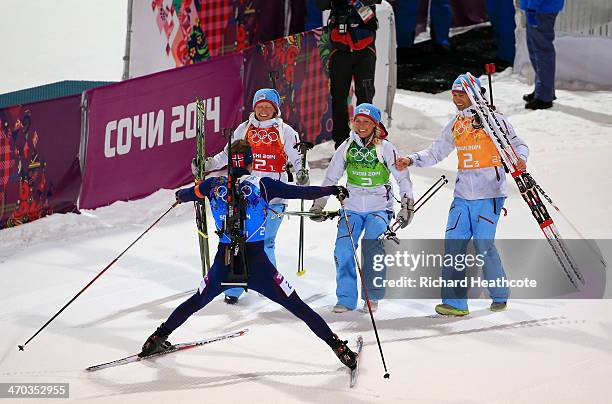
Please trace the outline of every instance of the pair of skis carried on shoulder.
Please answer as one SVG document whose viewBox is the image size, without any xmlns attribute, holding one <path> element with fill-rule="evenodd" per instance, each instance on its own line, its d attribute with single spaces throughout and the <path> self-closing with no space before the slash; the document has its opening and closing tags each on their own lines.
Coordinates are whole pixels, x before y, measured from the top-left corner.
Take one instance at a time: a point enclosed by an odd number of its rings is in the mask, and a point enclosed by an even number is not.
<svg viewBox="0 0 612 404">
<path fill-rule="evenodd" d="M 472 103 L 471 107 L 481 121 L 483 128 L 493 142 L 506 167 L 515 181 L 522 197 L 545 236 L 555 256 L 569 281 L 576 289 L 580 289 L 585 283 L 584 278 L 561 236 L 555 224 L 541 198 L 540 194 L 560 213 L 558 208 L 527 171 L 518 168 L 520 159 L 510 141 L 508 131 L 504 127 L 499 116 L 487 103 L 482 94 L 474 76 L 467 72 L 466 78 L 461 78 L 461 85 Z M 605 267 L 605 262 L 602 257 L 602 262 Z"/>
</svg>

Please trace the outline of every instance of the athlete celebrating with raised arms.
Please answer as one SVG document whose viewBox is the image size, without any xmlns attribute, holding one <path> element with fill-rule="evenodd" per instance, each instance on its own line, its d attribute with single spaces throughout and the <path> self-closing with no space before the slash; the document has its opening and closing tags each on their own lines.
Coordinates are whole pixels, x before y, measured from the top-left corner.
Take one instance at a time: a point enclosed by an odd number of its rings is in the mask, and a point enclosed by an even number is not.
<svg viewBox="0 0 612 404">
<path fill-rule="evenodd" d="M 177 201 L 181 203 L 208 198 L 220 239 L 217 253 L 211 268 L 204 278 L 195 294 L 178 306 L 171 314 L 144 343 L 140 356 L 144 357 L 163 352 L 171 348 L 171 344 L 167 340 L 170 334 L 183 324 L 189 317 L 212 301 L 215 297 L 221 293 L 225 283 L 229 282 L 236 267 L 244 267 L 243 280 L 247 286 L 259 292 L 266 297 L 284 307 L 301 320 L 322 340 L 330 347 L 343 364 L 352 369 L 357 366 L 357 356 L 347 345 L 347 341 L 342 341 L 331 330 L 325 321 L 306 304 L 300 298 L 295 290 L 271 262 L 264 250 L 265 239 L 261 229 L 265 227 L 267 205 L 269 201 L 279 197 L 293 199 L 312 199 L 323 196 L 334 195 L 343 200 L 349 193 L 343 186 L 311 187 L 299 187 L 268 178 L 261 178 L 250 173 L 254 159 L 250 145 L 244 140 L 239 140 L 232 143 L 232 164 L 231 177 L 211 177 L 195 186 L 178 190 L 176 194 Z M 237 229 L 228 225 L 228 211 L 236 206 L 239 214 L 244 220 Z M 239 195 L 235 198 L 228 195 L 231 188 Z M 238 249 L 234 250 L 234 242 L 237 238 L 241 240 L 238 244 Z M 229 263 L 228 256 L 234 256 Z"/>
</svg>

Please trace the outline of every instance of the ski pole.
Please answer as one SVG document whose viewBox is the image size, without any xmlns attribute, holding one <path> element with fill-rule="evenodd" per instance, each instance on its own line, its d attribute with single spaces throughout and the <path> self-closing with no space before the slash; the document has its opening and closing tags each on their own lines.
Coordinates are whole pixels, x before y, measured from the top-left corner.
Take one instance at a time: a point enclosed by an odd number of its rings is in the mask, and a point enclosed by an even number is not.
<svg viewBox="0 0 612 404">
<path fill-rule="evenodd" d="M 344 203 L 344 198 L 339 198 L 341 204 L 343 216 L 346 224 L 357 268 L 359 273 L 363 288 L 369 313 L 375 334 L 380 354 L 385 373 L 383 377 L 388 379 L 390 376 L 389 372 L 388 372 L 377 329 L 373 314 L 367 289 L 363 276 L 363 274 L 359 260 L 357 256 L 356 249 L 350 225 L 348 221 L 348 217 L 346 211 Z"/>
<path fill-rule="evenodd" d="M 485 64 L 485 73 L 487 74 L 489 86 L 489 90 L 490 106 L 494 111 L 495 109 L 493 102 L 493 98 L 492 83 L 491 75 L 496 72 L 496 65 L 493 63 L 487 63 L 489 64 Z"/>
<path fill-rule="evenodd" d="M 304 257 L 303 253 L 304 245 L 304 217 L 300 215 L 299 243 L 298 252 L 298 268 L 296 274 L 297 276 L 301 276 L 305 275 L 306 271 L 304 268 Z M 303 213 L 304 210 L 304 201 L 302 198 L 300 208 Z"/>
<path fill-rule="evenodd" d="M 445 185 L 449 182 L 445 175 L 441 175 L 441 177 L 422 195 L 417 200 L 414 204 L 414 214 L 432 197 Z M 390 239 L 394 241 L 399 244 L 399 241 L 396 237 L 396 231 L 399 230 L 400 226 L 399 222 L 397 221 L 390 226 L 389 226 L 387 231 L 381 236 L 384 238 Z"/>
<path fill-rule="evenodd" d="M 126 252 L 138 241 L 152 228 L 175 207 L 179 204 L 179 201 L 174 202 L 169 209 L 166 211 L 156 220 L 122 252 L 114 259 L 100 272 L 67 303 L 50 319 L 33 335 L 22 345 L 18 345 L 19 351 L 24 351 L 25 346 L 32 340 L 44 329 L 57 317 L 75 300 L 90 286 L 105 272 Z"/>
<path fill-rule="evenodd" d="M 306 272 L 304 268 L 304 218 L 302 215 L 300 218 L 299 245 L 298 258 L 298 268 L 296 274 L 298 276 L 303 276 Z M 308 150 L 315 146 L 310 142 L 302 141 L 295 144 L 294 147 L 296 149 L 300 152 L 301 156 L 301 170 L 304 174 L 308 174 L 308 170 L 306 168 L 306 158 Z M 302 198 L 301 203 L 301 212 L 305 211 L 304 210 L 304 201 Z"/>
<path fill-rule="evenodd" d="M 277 218 L 283 216 L 288 216 L 311 217 L 323 217 L 324 220 L 332 219 L 340 215 L 339 210 L 333 211 L 323 211 L 319 214 L 320 213 L 314 213 L 306 211 L 286 211 L 274 214 L 272 218 Z"/>
<path fill-rule="evenodd" d="M 598 258 L 604 269 L 607 267 L 607 263 L 605 259 L 601 253 L 590 243 L 580 231 L 569 219 L 563 212 L 544 191 L 539 184 L 536 183 L 531 174 L 527 173 L 527 176 L 532 182 L 542 195 L 548 202 L 564 219 Z M 594 243 L 591 239 L 590 241 Z"/>
<path fill-rule="evenodd" d="M 445 175 L 441 175 L 441 176 L 435 183 L 431 185 L 429 189 L 414 202 L 415 208 L 420 203 L 422 199 L 426 197 L 432 190 L 437 185 L 442 181 L 443 181 L 443 185 L 449 182 L 447 180 Z M 432 195 L 436 193 L 440 188 L 440 186 L 433 191 Z M 429 198 L 428 198 L 422 203 L 424 204 Z"/>
<path fill-rule="evenodd" d="M 428 197 L 419 204 L 418 203 L 424 198 L 427 193 L 421 196 L 415 205 L 415 209 L 414 211 L 415 213 L 432 197 L 445 185 L 449 182 L 448 181 L 443 174 L 441 177 L 434 185 L 441 181 L 443 182 L 436 187 L 431 193 Z"/>
</svg>

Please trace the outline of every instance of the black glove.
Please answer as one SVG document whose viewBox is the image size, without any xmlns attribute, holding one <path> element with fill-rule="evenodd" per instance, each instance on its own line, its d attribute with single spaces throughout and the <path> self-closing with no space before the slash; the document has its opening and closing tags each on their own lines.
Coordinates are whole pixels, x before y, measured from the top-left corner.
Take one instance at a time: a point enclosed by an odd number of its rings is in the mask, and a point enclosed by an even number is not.
<svg viewBox="0 0 612 404">
<path fill-rule="evenodd" d="M 195 194 L 194 187 L 190 188 L 180 189 L 175 192 L 176 201 L 180 203 L 188 202 L 190 201 L 194 201 L 198 199 L 196 195 Z"/>
<path fill-rule="evenodd" d="M 335 195 L 336 196 L 338 200 L 342 201 L 347 198 L 349 197 L 349 192 L 347 188 L 343 186 L 333 186 L 334 188 L 333 195 Z"/>
</svg>

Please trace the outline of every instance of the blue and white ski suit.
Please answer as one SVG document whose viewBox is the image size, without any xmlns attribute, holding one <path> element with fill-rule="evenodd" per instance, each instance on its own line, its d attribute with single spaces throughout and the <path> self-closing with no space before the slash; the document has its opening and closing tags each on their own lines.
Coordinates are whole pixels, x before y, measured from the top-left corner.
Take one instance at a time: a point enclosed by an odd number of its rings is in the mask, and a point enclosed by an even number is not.
<svg viewBox="0 0 612 404">
<path fill-rule="evenodd" d="M 365 240 L 376 240 L 386 231 L 393 214 L 393 204 L 394 200 L 391 182 L 374 187 L 366 187 L 358 186 L 348 183 L 349 196 L 344 202 L 347 215 L 356 249 L 362 232 Z M 342 215 L 339 221 L 334 253 L 334 257 L 336 268 L 336 290 L 337 302 L 351 310 L 356 309 L 358 297 L 356 267 L 346 223 Z M 406 196 L 413 200 L 412 187 L 408 170 L 399 171 L 395 167 L 395 162 L 399 155 L 394 145 L 386 140 L 382 140 L 377 147 L 376 154 L 396 180 L 399 186 L 401 196 Z M 346 166 L 345 158 L 347 150 L 353 142 L 362 147 L 364 146 L 360 137 L 351 131 L 349 138 L 340 145 L 333 156 L 321 186 L 336 185 L 345 172 Z M 370 300 L 378 301 L 384 297 L 384 288 L 377 288 L 369 287 L 368 292 Z M 364 269 L 364 280 L 366 285 L 373 285 L 371 280 L 374 275 L 371 270 Z M 322 198 L 314 203 L 322 209 L 325 205 L 326 198 Z M 375 275 L 385 277 L 384 270 Z M 383 254 L 382 243 L 375 248 L 380 248 Z M 366 299 L 362 288 L 362 300 Z"/>
<path fill-rule="evenodd" d="M 480 168 L 470 160 L 469 168 L 459 168 L 455 185 L 454 198 L 449 211 L 445 237 L 445 253 L 454 255 L 465 254 L 469 240 L 473 238 L 476 253 L 484 256 L 483 272 L 487 280 L 501 279 L 506 277 L 501 261 L 494 243 L 496 229 L 506 196 L 506 176 L 503 166 L 499 165 Z M 473 113 L 468 109 L 459 112 L 444 128 L 441 135 L 426 149 L 409 155 L 415 167 L 428 167 L 436 164 L 448 156 L 456 148 L 457 136 L 456 122 L 461 119 L 473 119 Z M 530 151 L 525 142 L 516 135 L 513 128 L 502 114 L 496 113 L 497 118 L 505 129 L 510 142 L 520 158 L 526 162 Z M 468 310 L 466 288 L 442 288 L 442 302 L 462 310 Z M 508 295 L 508 288 L 488 288 L 493 302 L 506 302 Z M 443 279 L 465 279 L 465 271 L 456 270 L 452 267 L 444 267 L 442 273 Z M 477 136 L 489 139 L 483 129 L 479 129 Z"/>
</svg>

